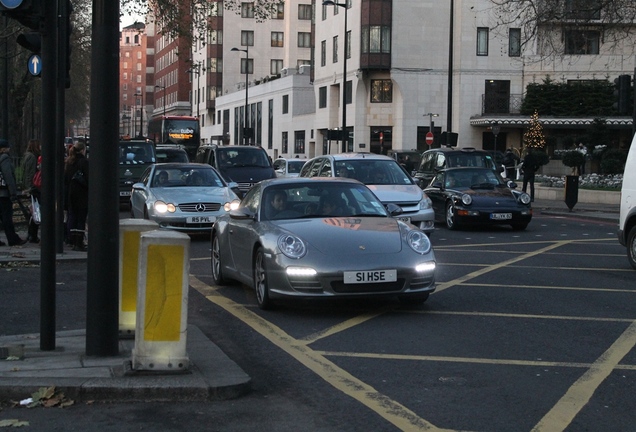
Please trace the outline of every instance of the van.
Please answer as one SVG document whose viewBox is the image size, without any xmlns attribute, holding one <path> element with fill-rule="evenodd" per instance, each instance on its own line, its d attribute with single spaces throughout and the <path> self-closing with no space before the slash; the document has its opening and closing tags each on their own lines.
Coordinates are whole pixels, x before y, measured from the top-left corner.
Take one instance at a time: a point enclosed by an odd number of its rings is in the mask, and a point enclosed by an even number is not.
<svg viewBox="0 0 636 432">
<path fill-rule="evenodd" d="M 618 238 L 621 245 L 626 246 L 627 252 L 627 257 L 631 266 L 636 270 L 636 135 L 635 135 L 630 147 L 624 170 L 622 187 L 621 191 Z"/>
<path fill-rule="evenodd" d="M 198 148 L 195 160 L 196 163 L 206 163 L 214 167 L 224 178 L 228 182 L 236 182 L 241 193 L 244 194 L 257 183 L 264 179 L 276 178 L 276 174 L 267 153 L 263 148 L 255 146 L 247 146 L 235 145 L 221 146 L 214 144 L 209 145 L 203 145 Z"/>
</svg>

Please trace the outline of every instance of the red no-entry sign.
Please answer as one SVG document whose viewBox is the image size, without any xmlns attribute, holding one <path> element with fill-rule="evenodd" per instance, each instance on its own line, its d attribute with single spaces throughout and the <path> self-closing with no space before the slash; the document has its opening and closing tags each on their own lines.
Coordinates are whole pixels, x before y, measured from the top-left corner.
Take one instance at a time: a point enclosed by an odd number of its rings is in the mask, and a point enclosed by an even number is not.
<svg viewBox="0 0 636 432">
<path fill-rule="evenodd" d="M 426 144 L 429 145 L 429 146 L 433 144 L 434 140 L 434 136 L 432 132 L 427 132 L 426 135 Z"/>
</svg>

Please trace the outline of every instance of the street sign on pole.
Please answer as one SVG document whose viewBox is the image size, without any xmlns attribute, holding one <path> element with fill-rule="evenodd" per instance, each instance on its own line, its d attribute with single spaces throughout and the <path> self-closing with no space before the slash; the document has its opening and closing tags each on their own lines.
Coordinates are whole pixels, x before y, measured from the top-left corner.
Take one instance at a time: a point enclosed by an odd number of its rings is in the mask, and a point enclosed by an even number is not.
<svg viewBox="0 0 636 432">
<path fill-rule="evenodd" d="M 426 133 L 426 144 L 430 146 L 432 145 L 434 141 L 434 137 L 433 133 L 429 131 L 429 132 Z"/>
<path fill-rule="evenodd" d="M 28 61 L 28 69 L 29 73 L 33 76 L 40 76 L 42 69 L 42 61 L 39 55 L 35 54 L 31 56 L 30 57 Z"/>
</svg>

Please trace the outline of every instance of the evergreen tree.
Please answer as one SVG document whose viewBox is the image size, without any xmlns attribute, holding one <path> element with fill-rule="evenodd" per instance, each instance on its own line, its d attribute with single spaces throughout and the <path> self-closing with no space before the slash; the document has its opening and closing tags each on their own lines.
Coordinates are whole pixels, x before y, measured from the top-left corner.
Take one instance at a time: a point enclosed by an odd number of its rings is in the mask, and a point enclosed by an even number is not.
<svg viewBox="0 0 636 432">
<path fill-rule="evenodd" d="M 529 128 L 524 132 L 523 138 L 523 142 L 525 147 L 530 150 L 543 150 L 546 144 L 545 136 L 543 128 L 539 120 L 538 112 L 536 110 L 532 116 L 531 116 Z"/>
</svg>

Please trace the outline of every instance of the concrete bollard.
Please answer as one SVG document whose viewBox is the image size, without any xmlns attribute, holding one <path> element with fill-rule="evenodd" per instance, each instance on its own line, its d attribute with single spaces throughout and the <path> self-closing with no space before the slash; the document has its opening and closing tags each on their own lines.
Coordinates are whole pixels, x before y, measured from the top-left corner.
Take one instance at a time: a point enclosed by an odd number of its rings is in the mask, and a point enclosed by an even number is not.
<svg viewBox="0 0 636 432">
<path fill-rule="evenodd" d="M 132 369 L 136 371 L 144 370 L 159 371 L 185 371 L 190 367 L 186 351 L 187 323 L 187 310 L 189 279 L 189 253 L 190 239 L 188 235 L 172 231 L 156 230 L 142 233 L 140 239 L 137 311 L 134 349 L 132 353 Z"/>
<path fill-rule="evenodd" d="M 119 336 L 124 338 L 129 337 L 133 337 L 135 329 L 136 323 L 137 293 L 138 295 L 137 280 L 139 261 L 139 246 L 141 233 L 146 231 L 157 230 L 159 226 L 156 222 L 148 220 L 138 219 L 121 219 L 119 226 Z"/>
</svg>

